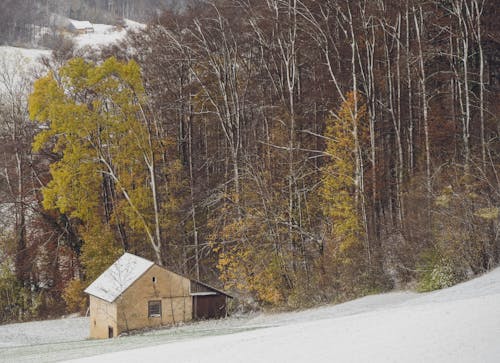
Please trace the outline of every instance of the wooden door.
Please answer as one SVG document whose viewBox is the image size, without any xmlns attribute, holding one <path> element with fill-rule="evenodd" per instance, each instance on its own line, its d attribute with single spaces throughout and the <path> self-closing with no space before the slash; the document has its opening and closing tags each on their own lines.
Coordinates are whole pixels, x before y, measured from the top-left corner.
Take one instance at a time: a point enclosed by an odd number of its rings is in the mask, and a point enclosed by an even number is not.
<svg viewBox="0 0 500 363">
<path fill-rule="evenodd" d="M 211 295 L 207 296 L 193 296 L 193 319 L 209 319 L 225 317 L 226 315 L 226 300 L 225 296 L 221 295 Z"/>
</svg>

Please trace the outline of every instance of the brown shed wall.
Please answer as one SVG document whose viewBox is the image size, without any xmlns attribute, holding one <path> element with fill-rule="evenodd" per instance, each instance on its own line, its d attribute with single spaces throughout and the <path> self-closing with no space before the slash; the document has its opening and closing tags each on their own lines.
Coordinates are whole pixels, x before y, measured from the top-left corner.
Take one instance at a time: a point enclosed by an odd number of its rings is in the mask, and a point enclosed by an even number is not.
<svg viewBox="0 0 500 363">
<path fill-rule="evenodd" d="M 193 319 L 199 319 L 220 318 L 226 316 L 226 296 L 218 293 L 211 295 L 202 295 L 206 293 L 214 293 L 215 291 L 204 285 L 169 271 L 154 264 L 112 303 L 90 295 L 90 338 L 108 338 L 109 328 L 113 328 L 113 337 L 127 331 L 170 324 Z M 148 305 L 149 301 L 161 301 L 161 316 L 155 317 L 148 317 Z M 199 293 L 200 295 L 191 296 L 191 293 Z"/>
<path fill-rule="evenodd" d="M 91 295 L 90 298 L 90 338 L 101 339 L 108 338 L 108 331 L 109 327 L 113 327 L 113 335 L 116 336 L 119 334 L 117 324 L 117 314 L 116 305 Z"/>
<path fill-rule="evenodd" d="M 129 330 L 151 327 L 176 323 L 182 321 L 189 321 L 192 317 L 192 301 L 190 295 L 190 280 L 181 276 L 164 269 L 155 264 L 134 283 L 116 300 L 118 328 L 119 333 Z M 161 300 L 162 310 L 160 317 L 148 317 L 148 302 Z M 157 282 L 152 282 L 154 277 Z"/>
</svg>

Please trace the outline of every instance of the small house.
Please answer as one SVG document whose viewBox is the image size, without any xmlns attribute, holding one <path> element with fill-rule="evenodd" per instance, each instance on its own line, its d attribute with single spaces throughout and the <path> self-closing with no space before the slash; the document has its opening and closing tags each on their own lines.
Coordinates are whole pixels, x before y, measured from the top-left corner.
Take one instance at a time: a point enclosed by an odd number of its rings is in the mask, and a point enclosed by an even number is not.
<svg viewBox="0 0 500 363">
<path fill-rule="evenodd" d="M 94 28 L 92 24 L 88 21 L 81 21 L 70 19 L 69 20 L 68 30 L 74 33 L 81 34 L 92 33 L 94 32 Z"/>
<path fill-rule="evenodd" d="M 85 291 L 90 297 L 90 338 L 111 338 L 127 331 L 149 327 L 154 327 L 199 319 L 219 318 L 226 316 L 227 299 L 232 297 L 222 291 L 196 280 L 190 279 L 168 270 L 148 260 L 129 253 L 125 253 L 93 282 Z"/>
</svg>

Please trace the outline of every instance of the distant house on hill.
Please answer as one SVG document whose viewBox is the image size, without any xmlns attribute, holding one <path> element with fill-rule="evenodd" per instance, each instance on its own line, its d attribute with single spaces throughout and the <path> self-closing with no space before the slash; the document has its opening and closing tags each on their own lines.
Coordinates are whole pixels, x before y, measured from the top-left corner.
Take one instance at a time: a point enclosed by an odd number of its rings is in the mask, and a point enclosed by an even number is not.
<svg viewBox="0 0 500 363">
<path fill-rule="evenodd" d="M 83 34 L 89 33 L 93 33 L 94 32 L 94 28 L 92 24 L 88 21 L 81 21 L 70 19 L 69 18 L 68 30 L 74 33 Z"/>
<path fill-rule="evenodd" d="M 110 338 L 131 330 L 164 325 L 196 319 L 220 318 L 226 316 L 226 308 L 227 298 L 232 298 L 228 294 L 198 281 L 187 278 L 170 271 L 148 260 L 126 252 L 84 291 L 90 295 L 90 338 Z"/>
</svg>

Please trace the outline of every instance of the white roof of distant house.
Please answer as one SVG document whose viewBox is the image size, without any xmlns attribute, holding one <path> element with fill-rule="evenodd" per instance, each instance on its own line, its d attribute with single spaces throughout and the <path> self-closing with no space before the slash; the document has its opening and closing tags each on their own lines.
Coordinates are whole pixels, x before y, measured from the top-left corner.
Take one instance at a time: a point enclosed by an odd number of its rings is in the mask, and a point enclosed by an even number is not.
<svg viewBox="0 0 500 363">
<path fill-rule="evenodd" d="M 82 30 L 86 29 L 93 28 L 92 24 L 88 21 L 80 21 L 72 19 L 69 19 L 70 23 L 72 24 L 74 28 L 78 30 Z"/>
<path fill-rule="evenodd" d="M 121 257 L 95 280 L 85 291 L 87 293 L 109 302 L 113 302 L 117 298 L 130 286 L 151 267 L 154 263 L 145 259 L 129 253 L 124 253 Z"/>
</svg>

